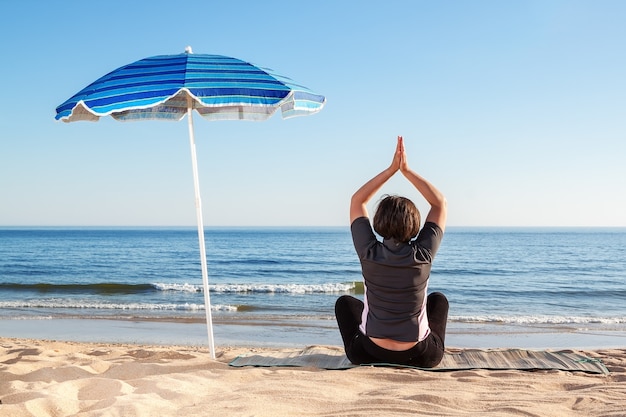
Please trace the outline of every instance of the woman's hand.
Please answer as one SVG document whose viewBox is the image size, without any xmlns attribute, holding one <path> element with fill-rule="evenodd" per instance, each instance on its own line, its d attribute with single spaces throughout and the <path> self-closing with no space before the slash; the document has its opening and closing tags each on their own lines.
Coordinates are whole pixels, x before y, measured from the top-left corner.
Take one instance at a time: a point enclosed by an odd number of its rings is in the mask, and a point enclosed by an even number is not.
<svg viewBox="0 0 626 417">
<path fill-rule="evenodd" d="M 402 136 L 397 136 L 397 144 L 396 148 L 392 162 L 390 166 L 390 170 L 394 173 L 398 171 L 398 170 L 402 171 L 408 169 L 406 160 L 406 156 L 404 147 L 403 138 Z"/>
</svg>

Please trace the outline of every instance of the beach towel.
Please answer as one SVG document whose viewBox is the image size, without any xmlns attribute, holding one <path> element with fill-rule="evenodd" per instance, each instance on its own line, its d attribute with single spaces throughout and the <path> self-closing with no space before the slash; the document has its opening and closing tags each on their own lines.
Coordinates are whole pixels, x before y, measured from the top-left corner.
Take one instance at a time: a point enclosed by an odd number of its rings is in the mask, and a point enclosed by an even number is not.
<svg viewBox="0 0 626 417">
<path fill-rule="evenodd" d="M 430 371 L 449 371 L 475 369 L 504 370 L 551 370 L 578 371 L 599 374 L 610 373 L 601 360 L 587 357 L 569 350 L 554 351 L 542 350 L 507 349 L 469 349 L 447 350 L 440 364 L 434 368 L 420 368 L 411 366 L 381 363 L 364 365 L 355 365 L 349 362 L 342 348 L 331 346 L 310 346 L 300 350 L 285 350 L 246 354 L 239 356 L 228 364 L 234 367 L 254 366 L 259 367 L 312 367 L 322 369 L 337 370 L 353 368 L 359 366 L 383 366 L 420 369 Z"/>
</svg>

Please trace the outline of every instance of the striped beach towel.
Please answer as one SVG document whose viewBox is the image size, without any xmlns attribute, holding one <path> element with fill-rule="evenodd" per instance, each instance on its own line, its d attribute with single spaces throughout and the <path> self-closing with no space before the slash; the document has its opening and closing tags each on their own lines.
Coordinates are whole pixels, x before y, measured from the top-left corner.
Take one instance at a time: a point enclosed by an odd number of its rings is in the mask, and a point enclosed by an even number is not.
<svg viewBox="0 0 626 417">
<path fill-rule="evenodd" d="M 503 349 L 449 349 L 438 366 L 434 368 L 420 368 L 409 366 L 382 363 L 378 364 L 369 364 L 360 366 L 379 366 L 400 367 L 420 369 L 431 371 L 446 371 L 476 369 L 503 370 L 552 370 L 577 371 L 600 374 L 610 373 L 601 360 L 585 356 L 570 350 L 553 351 L 543 350 Z M 359 366 L 349 362 L 342 348 L 331 346 L 309 346 L 302 350 L 282 350 L 242 355 L 231 361 L 228 365 L 236 367 L 252 366 L 263 367 L 312 367 L 322 369 L 347 369 Z"/>
</svg>

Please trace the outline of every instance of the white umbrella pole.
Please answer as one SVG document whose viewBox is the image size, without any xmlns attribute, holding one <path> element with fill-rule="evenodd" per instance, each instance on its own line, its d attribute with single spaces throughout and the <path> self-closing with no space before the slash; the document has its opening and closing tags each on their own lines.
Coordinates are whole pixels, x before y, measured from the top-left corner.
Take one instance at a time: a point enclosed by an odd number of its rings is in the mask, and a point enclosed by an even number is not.
<svg viewBox="0 0 626 417">
<path fill-rule="evenodd" d="M 200 251 L 203 287 L 209 347 L 212 360 L 215 359 L 215 351 L 211 311 L 211 307 L 208 280 L 208 273 L 204 233 L 203 219 L 200 192 L 198 170 L 194 133 L 192 113 L 192 108 L 189 104 L 187 112 L 191 153 L 194 182 L 195 200 L 197 219 L 198 234 Z"/>
</svg>

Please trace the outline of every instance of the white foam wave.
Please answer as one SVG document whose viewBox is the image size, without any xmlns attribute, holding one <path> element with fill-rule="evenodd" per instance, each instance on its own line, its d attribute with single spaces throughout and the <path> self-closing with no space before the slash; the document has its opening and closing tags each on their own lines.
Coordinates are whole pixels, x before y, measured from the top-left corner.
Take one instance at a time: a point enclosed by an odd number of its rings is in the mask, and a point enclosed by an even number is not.
<svg viewBox="0 0 626 417">
<path fill-rule="evenodd" d="M 39 309 L 87 309 L 110 310 L 119 310 L 126 311 L 130 310 L 169 311 L 201 311 L 205 310 L 204 305 L 192 303 L 176 304 L 130 303 L 126 304 L 118 303 L 102 303 L 76 302 L 60 300 L 43 300 L 39 301 L 14 301 L 0 302 L 0 309 L 18 309 L 22 308 Z M 238 306 L 226 305 L 215 305 L 211 304 L 211 311 L 229 311 L 234 312 L 238 310 Z"/>
<path fill-rule="evenodd" d="M 197 312 L 206 310 L 203 303 L 111 303 L 56 299 L 44 299 L 42 300 L 16 300 L 0 302 L 0 309 L 6 310 L 25 309 L 37 309 L 53 311 L 59 309 L 88 309 L 101 310 L 171 312 Z M 591 325 L 626 325 L 626 317 L 622 316 L 604 317 L 530 315 L 526 316 L 484 315 L 477 315 L 473 316 L 449 316 L 449 322 L 486 324 L 523 325 L 574 325 L 578 326 Z M 277 287 L 268 285 L 267 292 L 274 292 L 287 291 L 293 293 L 297 291 L 303 292 L 328 291 L 328 288 L 318 289 L 314 286 L 299 285 L 297 289 L 290 288 L 289 284 Z M 241 306 L 223 304 L 211 304 L 211 311 L 234 312 L 247 310 Z M 245 287 L 235 286 L 228 286 L 222 291 L 234 291 L 239 292 L 246 291 Z M 254 292 L 262 290 L 259 286 L 255 286 Z M 345 287 L 341 286 L 337 291 L 341 291 Z"/>
<path fill-rule="evenodd" d="M 540 315 L 536 316 L 501 316 L 450 316 L 448 320 L 453 321 L 467 323 L 495 323 L 524 325 L 527 324 L 570 325 L 599 324 L 626 324 L 626 317 L 577 317 L 555 316 Z"/>
<path fill-rule="evenodd" d="M 196 285 L 186 283 L 182 284 L 158 283 L 151 284 L 158 290 L 163 291 L 170 291 L 193 292 L 198 292 L 202 291 L 202 285 Z"/>
<path fill-rule="evenodd" d="M 324 284 L 209 284 L 209 291 L 217 293 L 274 293 L 297 294 L 322 293 L 345 293 L 355 289 L 355 283 L 328 283 Z M 203 288 L 202 285 L 188 284 L 189 283 L 181 284 L 153 283 L 154 287 L 162 291 L 202 292 Z"/>
<path fill-rule="evenodd" d="M 253 285 L 243 284 L 217 285 L 211 286 L 209 290 L 219 293 L 279 293 L 296 294 L 319 293 L 336 293 L 347 292 L 354 288 L 354 284 L 336 283 L 330 283 L 326 284 L 260 284 Z"/>
</svg>

